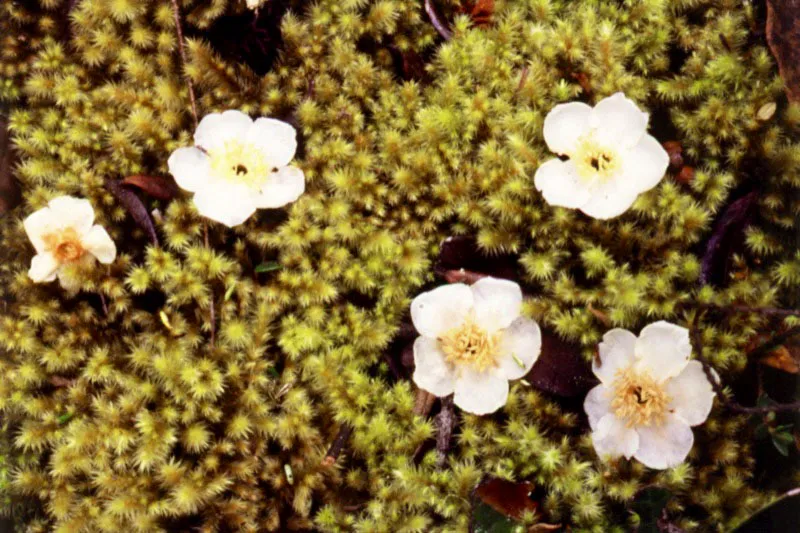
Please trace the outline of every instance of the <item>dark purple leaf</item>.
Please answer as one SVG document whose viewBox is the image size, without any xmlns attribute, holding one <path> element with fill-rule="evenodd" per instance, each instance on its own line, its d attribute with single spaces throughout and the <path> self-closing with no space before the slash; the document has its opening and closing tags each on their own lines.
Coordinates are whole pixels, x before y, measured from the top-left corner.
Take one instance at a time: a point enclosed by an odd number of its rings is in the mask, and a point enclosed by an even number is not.
<svg viewBox="0 0 800 533">
<path fill-rule="evenodd" d="M 126 177 L 122 180 L 122 184 L 135 187 L 143 191 L 147 194 L 153 197 L 164 200 L 170 200 L 176 196 L 179 192 L 178 186 L 172 178 L 167 178 L 158 176 L 136 175 Z"/>
<path fill-rule="evenodd" d="M 131 216 L 134 220 L 147 234 L 153 244 L 159 246 L 159 241 L 154 224 L 150 214 L 142 201 L 134 192 L 122 185 L 122 181 L 109 181 L 107 187 Z"/>
<path fill-rule="evenodd" d="M 555 334 L 543 328 L 542 333 L 542 348 L 539 358 L 525 378 L 529 382 L 535 387 L 546 392 L 563 397 L 573 397 L 583 395 L 598 382 L 591 371 L 590 364 L 581 356 L 581 346 L 564 340 Z"/>
<path fill-rule="evenodd" d="M 700 281 L 701 285 L 711 284 L 717 286 L 721 285 L 725 282 L 730 266 L 732 251 L 743 242 L 743 233 L 749 222 L 758 198 L 758 191 L 753 191 L 730 203 L 716 220 L 712 234 L 707 243 L 702 259 Z"/>
<path fill-rule="evenodd" d="M 520 519 L 526 511 L 535 512 L 538 507 L 538 503 L 529 497 L 534 488 L 534 484 L 530 482 L 521 482 L 517 483 L 495 478 L 489 478 L 478 485 L 474 491 L 474 495 L 480 500 L 505 516 Z"/>
<path fill-rule="evenodd" d="M 767 0 L 767 14 L 766 33 L 769 46 L 778 64 L 780 74 L 784 82 L 786 94 L 791 102 L 800 102 L 800 0 Z"/>
</svg>

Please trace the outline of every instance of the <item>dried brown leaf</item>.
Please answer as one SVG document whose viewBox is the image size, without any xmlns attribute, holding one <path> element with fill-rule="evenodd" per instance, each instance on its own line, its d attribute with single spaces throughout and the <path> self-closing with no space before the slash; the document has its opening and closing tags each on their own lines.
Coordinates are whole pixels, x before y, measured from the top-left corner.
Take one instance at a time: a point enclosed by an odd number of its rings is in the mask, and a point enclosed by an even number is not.
<svg viewBox="0 0 800 533">
<path fill-rule="evenodd" d="M 785 84 L 785 91 L 790 101 L 800 102 L 800 0 L 767 0 L 767 13 L 766 34 L 768 44 L 778 64 L 780 74 Z"/>
</svg>

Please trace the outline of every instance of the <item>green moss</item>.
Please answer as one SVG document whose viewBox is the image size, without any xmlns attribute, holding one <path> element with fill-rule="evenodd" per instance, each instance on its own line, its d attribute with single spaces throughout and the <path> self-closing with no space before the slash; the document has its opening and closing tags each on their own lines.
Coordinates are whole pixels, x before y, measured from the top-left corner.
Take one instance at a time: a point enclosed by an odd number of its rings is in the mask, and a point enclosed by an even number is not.
<svg viewBox="0 0 800 533">
<path fill-rule="evenodd" d="M 25 203 L 2 221 L 0 412 L 13 425 L 16 450 L 39 458 L 15 473 L 15 490 L 41 499 L 45 513 L 30 531 L 170 531 L 196 525 L 202 531 L 281 531 L 314 527 L 324 531 L 458 531 L 468 527 L 471 491 L 484 474 L 534 481 L 544 492 L 542 520 L 602 532 L 632 524 L 626 507 L 640 488 L 657 483 L 676 494 L 669 507 L 681 526 L 727 530 L 770 498 L 753 483 L 752 436 L 745 420 L 716 407 L 707 423 L 695 430 L 696 443 L 687 464 L 659 473 L 630 462 L 600 463 L 591 446 L 582 417 L 518 381 L 500 415 L 480 418 L 464 414 L 446 469 L 436 469 L 434 452 L 414 463 L 414 454 L 434 433 L 433 423 L 413 414 L 413 384 L 394 381 L 381 357 L 401 325 L 412 297 L 434 280 L 432 267 L 441 239 L 452 234 L 474 235 L 486 253 L 516 253 L 529 297 L 526 313 L 583 347 L 588 358 L 606 329 L 588 307 L 605 313 L 613 325 L 635 329 L 659 317 L 687 325 L 695 315 L 685 301 L 793 306 L 800 278 L 800 261 L 793 238 L 800 176 L 799 109 L 786 104 L 773 61 L 751 32 L 752 8 L 738 1 L 497 1 L 492 25 L 474 29 L 456 2 L 442 2 L 441 11 L 452 22 L 453 40 L 442 43 L 417 0 L 293 2 L 281 25 L 283 43 L 279 60 L 264 77 L 221 56 L 201 32 L 225 13 L 243 13 L 244 2 L 185 0 L 189 63 L 184 71 L 195 81 L 200 114 L 231 108 L 296 121 L 308 192 L 284 211 L 262 211 L 235 230 L 208 223 L 209 250 L 204 246 L 204 223 L 185 196 L 158 206 L 163 247 L 154 248 L 104 184 L 130 174 L 165 174 L 170 151 L 190 143 L 193 126 L 169 0 L 80 2 L 69 13 L 69 38 L 63 25 L 68 2 L 41 0 L 35 10 L 2 1 L 3 58 L 0 98 L 16 107 L 10 117 Z M 594 101 L 621 90 L 651 113 L 651 131 L 662 141 L 678 139 L 696 174 L 689 185 L 678 182 L 673 172 L 618 219 L 602 222 L 544 203 L 531 178 L 548 153 L 541 134 L 544 116 L 559 101 Z M 19 220 L 60 193 L 88 198 L 121 252 L 111 267 L 76 273 L 83 292 L 71 298 L 54 285 L 35 285 L 25 276 L 32 252 Z M 699 288 L 699 246 L 735 188 L 761 186 L 757 222 L 747 231 L 746 246 L 725 289 Z M 766 321 L 755 314 L 701 322 L 706 354 L 726 381 L 735 379 L 747 362 L 744 347 Z M 326 448 L 345 422 L 355 428 L 345 453 L 334 468 L 323 463 Z M 423 82 L 399 79 L 395 62 L 429 57 Z M 778 112 L 766 122 L 756 118 L 760 107 L 778 101 Z M 256 266 L 275 260 L 282 269 L 256 274 Z M 53 376 L 76 380 L 69 387 L 53 386 Z"/>
</svg>

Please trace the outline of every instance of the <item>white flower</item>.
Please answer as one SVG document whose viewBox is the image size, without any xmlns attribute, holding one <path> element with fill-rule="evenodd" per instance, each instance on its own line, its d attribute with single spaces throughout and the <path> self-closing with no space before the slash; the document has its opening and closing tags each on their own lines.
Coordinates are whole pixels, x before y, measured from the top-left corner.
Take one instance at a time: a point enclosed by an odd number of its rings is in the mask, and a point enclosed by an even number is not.
<svg viewBox="0 0 800 533">
<path fill-rule="evenodd" d="M 463 284 L 449 284 L 418 295 L 411 304 L 411 316 L 415 327 L 420 334 L 414 345 L 415 370 L 413 379 L 419 387 L 439 397 L 447 396 L 454 393 L 454 403 L 464 410 L 479 415 L 493 412 L 505 405 L 509 390 L 508 380 L 521 378 L 530 370 L 539 355 L 541 347 L 541 334 L 537 322 L 520 315 L 523 295 L 518 284 L 510 281 L 487 277 L 470 286 Z"/>
<path fill-rule="evenodd" d="M 550 205 L 579 209 L 593 218 L 606 219 L 615 217 L 626 211 L 640 194 L 656 186 L 662 179 L 669 163 L 669 156 L 656 139 L 647 133 L 648 114 L 640 111 L 636 105 L 620 92 L 602 100 L 593 108 L 581 102 L 574 102 L 556 105 L 545 118 L 543 134 L 548 147 L 557 154 L 568 156 L 569 160 L 551 159 L 540 166 L 535 175 L 535 185 Z"/>
<path fill-rule="evenodd" d="M 205 116 L 198 125 L 194 135 L 195 147 L 179 148 L 172 153 L 168 161 L 169 170 L 181 188 L 195 193 L 194 203 L 201 214 L 211 219 L 231 227 L 241 224 L 259 208 L 278 208 L 296 200 L 305 190 L 305 179 L 302 170 L 289 164 L 294 157 L 297 145 L 295 129 L 287 123 L 269 118 L 259 118 L 254 121 L 241 111 L 229 110 L 222 113 L 215 113 Z"/>
<path fill-rule="evenodd" d="M 104 264 L 110 264 L 116 258 L 116 247 L 104 228 L 94 224 L 94 211 L 89 201 L 68 196 L 61 196 L 50 201 L 47 206 L 29 215 L 23 222 L 24 228 L 37 253 L 33 258 L 28 275 L 35 283 L 52 282 L 58 277 L 62 287 L 71 290 L 76 287 L 63 275 L 63 268 L 67 266 L 93 263 L 95 259 Z"/>
<path fill-rule="evenodd" d="M 593 371 L 602 383 L 588 393 L 584 405 L 592 431 L 592 438 L 595 449 L 600 456 L 635 458 L 650 468 L 663 469 L 678 465 L 685 459 L 693 444 L 692 426 L 702 424 L 709 415 L 715 394 L 700 362 L 690 361 L 691 347 L 688 330 L 664 321 L 659 321 L 643 328 L 638 338 L 632 332 L 622 329 L 613 329 L 605 334 L 599 346 L 600 365 L 593 363 Z"/>
</svg>

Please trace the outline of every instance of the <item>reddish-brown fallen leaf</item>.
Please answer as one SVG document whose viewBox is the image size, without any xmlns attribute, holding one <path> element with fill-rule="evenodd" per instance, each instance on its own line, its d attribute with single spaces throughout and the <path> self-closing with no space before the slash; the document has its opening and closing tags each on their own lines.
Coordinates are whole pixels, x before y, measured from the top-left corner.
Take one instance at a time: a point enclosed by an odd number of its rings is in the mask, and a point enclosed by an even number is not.
<svg viewBox="0 0 800 533">
<path fill-rule="evenodd" d="M 590 363 L 583 359 L 580 345 L 564 340 L 554 333 L 542 327 L 542 346 L 540 355 L 533 367 L 525 379 L 538 389 L 563 397 L 574 397 L 584 394 L 598 382 L 591 371 Z"/>
<path fill-rule="evenodd" d="M 124 185 L 136 187 L 152 197 L 164 200 L 169 200 L 175 197 L 179 192 L 179 188 L 173 179 L 159 176 L 137 175 L 133 175 L 125 178 L 121 181 Z"/>
<path fill-rule="evenodd" d="M 682 153 L 683 152 L 681 143 L 678 141 L 667 141 L 662 144 L 669 157 L 669 165 L 674 171 L 682 168 L 684 164 L 684 159 Z"/>
<path fill-rule="evenodd" d="M 694 180 L 695 172 L 694 167 L 686 165 L 681 168 L 681 169 L 675 177 L 675 180 L 680 183 L 688 185 Z"/>
<path fill-rule="evenodd" d="M 766 34 L 768 44 L 777 61 L 780 75 L 784 82 L 786 94 L 790 101 L 800 102 L 800 0 L 767 0 L 767 11 Z"/>
<path fill-rule="evenodd" d="M 759 361 L 762 364 L 793 374 L 798 374 L 800 371 L 800 366 L 798 363 L 798 355 L 784 345 L 781 345 L 774 350 L 762 357 Z"/>
<path fill-rule="evenodd" d="M 52 375 L 49 379 L 50 384 L 58 388 L 67 388 L 73 386 L 78 380 L 71 378 L 66 378 L 62 376 Z"/>
<path fill-rule="evenodd" d="M 473 493 L 483 502 L 504 515 L 520 520 L 525 512 L 535 512 L 538 507 L 538 503 L 529 497 L 535 486 L 530 482 L 515 483 L 497 478 L 489 478 L 478 485 Z"/>
<path fill-rule="evenodd" d="M 470 11 L 470 15 L 476 26 L 481 27 L 485 27 L 491 24 L 495 8 L 494 4 L 494 0 L 477 0 Z"/>
</svg>

